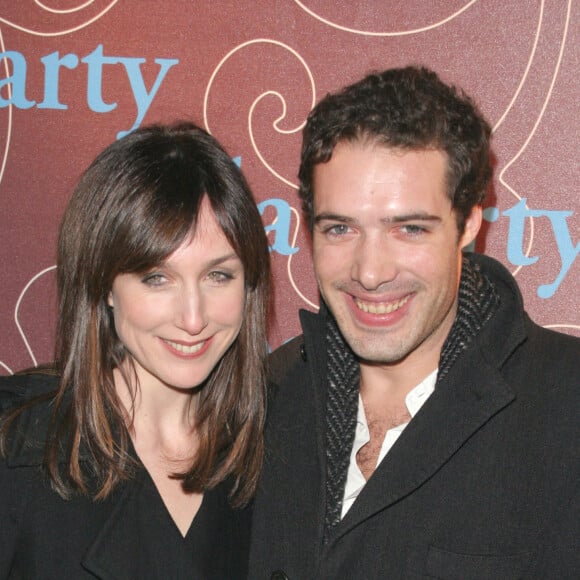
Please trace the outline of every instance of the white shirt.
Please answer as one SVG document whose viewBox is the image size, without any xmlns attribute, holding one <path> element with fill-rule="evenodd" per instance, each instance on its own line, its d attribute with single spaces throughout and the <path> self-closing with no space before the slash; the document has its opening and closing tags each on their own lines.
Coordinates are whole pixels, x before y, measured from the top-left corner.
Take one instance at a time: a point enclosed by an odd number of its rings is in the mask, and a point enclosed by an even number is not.
<svg viewBox="0 0 580 580">
<path fill-rule="evenodd" d="M 350 460 L 342 507 L 342 518 L 344 517 L 367 482 L 357 463 L 356 458 L 358 451 L 370 441 L 370 434 L 362 400 L 359 393 L 359 399 L 357 417 L 357 424 L 355 438 L 350 456 Z M 404 402 L 412 419 L 434 391 L 438 369 L 436 369 L 407 394 Z M 383 441 L 377 461 L 378 466 L 397 440 L 409 422 L 407 422 L 388 430 Z"/>
</svg>

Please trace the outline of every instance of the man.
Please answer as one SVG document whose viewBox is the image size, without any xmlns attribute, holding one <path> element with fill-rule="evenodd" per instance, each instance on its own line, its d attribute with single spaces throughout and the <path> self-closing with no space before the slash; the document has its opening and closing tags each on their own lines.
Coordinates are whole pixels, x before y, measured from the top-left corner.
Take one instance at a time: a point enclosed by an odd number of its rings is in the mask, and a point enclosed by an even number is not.
<svg viewBox="0 0 580 580">
<path fill-rule="evenodd" d="M 516 283 L 508 271 L 494 259 L 461 251 L 474 240 L 481 226 L 484 195 L 491 176 L 489 127 L 469 98 L 443 83 L 432 71 L 411 67 L 372 75 L 319 102 L 305 126 L 300 173 L 300 193 L 312 235 L 314 268 L 321 294 L 320 313 L 301 312 L 303 335 L 277 350 L 272 359 L 274 390 L 267 430 L 267 456 L 255 505 L 250 579 L 453 578 L 459 579 L 580 578 L 580 340 L 539 327 L 526 316 Z"/>
</svg>

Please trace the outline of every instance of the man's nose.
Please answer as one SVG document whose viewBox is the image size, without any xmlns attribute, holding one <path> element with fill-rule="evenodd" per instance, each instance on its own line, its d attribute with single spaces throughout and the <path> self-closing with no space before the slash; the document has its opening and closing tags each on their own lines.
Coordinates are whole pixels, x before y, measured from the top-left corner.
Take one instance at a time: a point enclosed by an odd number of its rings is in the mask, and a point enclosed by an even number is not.
<svg viewBox="0 0 580 580">
<path fill-rule="evenodd" d="M 396 254 L 392 244 L 388 241 L 384 235 L 363 235 L 358 242 L 354 252 L 351 276 L 356 281 L 365 289 L 371 291 L 377 290 L 381 285 L 387 282 L 391 282 L 396 277 L 398 269 L 396 259 Z"/>
</svg>

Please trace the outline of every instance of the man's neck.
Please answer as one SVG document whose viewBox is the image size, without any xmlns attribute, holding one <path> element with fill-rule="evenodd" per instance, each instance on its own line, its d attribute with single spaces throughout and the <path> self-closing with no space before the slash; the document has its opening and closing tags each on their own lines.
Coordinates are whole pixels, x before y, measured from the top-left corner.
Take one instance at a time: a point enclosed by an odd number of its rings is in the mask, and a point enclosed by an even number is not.
<svg viewBox="0 0 580 580">
<path fill-rule="evenodd" d="M 435 370 L 436 366 L 426 367 L 422 372 L 416 369 L 411 374 L 400 368 L 396 369 L 372 366 L 368 367 L 361 366 L 361 375 L 360 394 L 369 433 L 369 442 L 360 449 L 355 458 L 363 476 L 368 480 L 376 467 L 383 442 L 388 431 L 411 421 L 411 415 L 406 403 L 407 395 Z"/>
<path fill-rule="evenodd" d="M 372 410 L 384 407 L 399 407 L 403 405 L 407 394 L 438 367 L 440 353 L 440 349 L 427 353 L 416 352 L 412 354 L 420 356 L 409 356 L 405 360 L 392 364 L 377 364 L 360 361 L 360 392 L 366 405 Z"/>
</svg>

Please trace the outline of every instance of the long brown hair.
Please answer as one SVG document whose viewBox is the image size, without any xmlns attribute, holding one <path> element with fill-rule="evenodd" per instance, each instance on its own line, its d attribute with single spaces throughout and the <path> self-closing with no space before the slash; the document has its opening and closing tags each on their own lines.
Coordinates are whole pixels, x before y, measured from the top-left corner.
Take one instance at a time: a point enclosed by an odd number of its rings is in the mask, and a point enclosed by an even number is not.
<svg viewBox="0 0 580 580">
<path fill-rule="evenodd" d="M 231 498 L 233 506 L 245 505 L 255 491 L 263 454 L 262 432 L 265 410 L 266 317 L 269 304 L 270 276 L 268 248 L 261 218 L 246 181 L 236 165 L 213 137 L 189 122 L 168 126 L 152 126 L 139 129 L 105 149 L 83 175 L 66 210 L 59 233 L 57 271 L 60 308 L 57 335 L 57 364 L 61 381 L 54 401 L 51 428 L 45 446 L 45 465 L 54 489 L 64 498 L 75 492 L 93 495 L 96 499 L 105 498 L 120 481 L 131 477 L 134 463 L 129 454 L 130 438 L 125 414 L 114 386 L 113 369 L 121 367 L 128 354 L 116 334 L 107 299 L 116 275 L 144 272 L 156 266 L 178 248 L 195 226 L 202 199 L 207 197 L 224 234 L 243 263 L 245 279 L 245 315 L 239 335 L 199 390 L 196 412 L 196 428 L 199 439 L 198 451 L 187 471 L 176 475 L 186 491 L 204 491 L 231 477 L 233 482 Z M 2 436 L 4 440 L 16 414 L 3 425 Z M 66 454 L 65 469 L 59 467 L 64 449 Z M 88 465 L 81 459 L 88 456 Z"/>
</svg>

